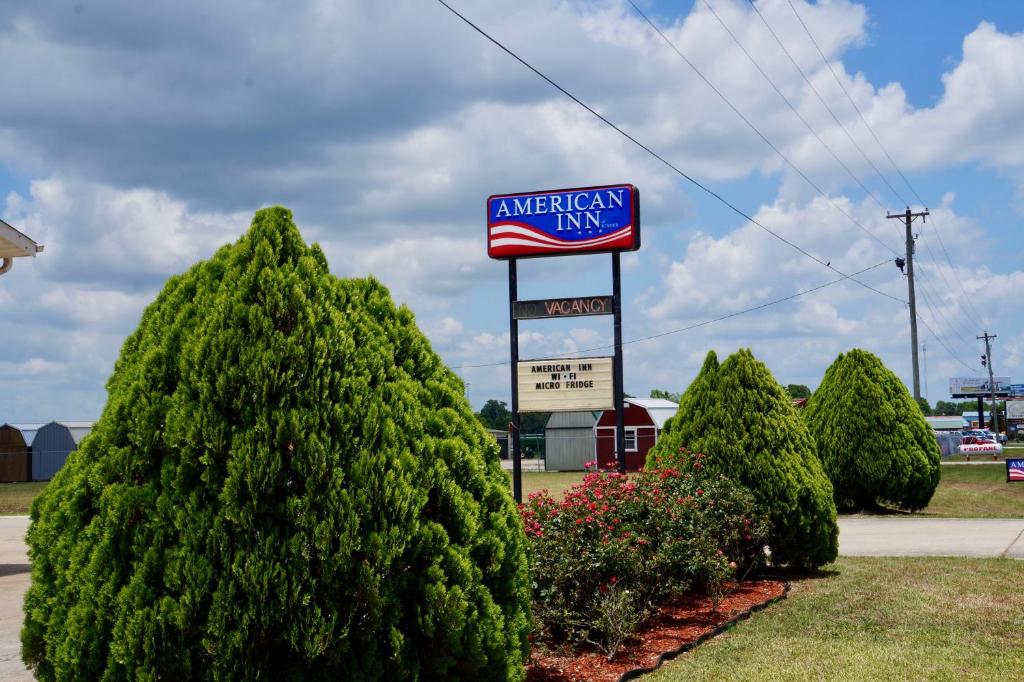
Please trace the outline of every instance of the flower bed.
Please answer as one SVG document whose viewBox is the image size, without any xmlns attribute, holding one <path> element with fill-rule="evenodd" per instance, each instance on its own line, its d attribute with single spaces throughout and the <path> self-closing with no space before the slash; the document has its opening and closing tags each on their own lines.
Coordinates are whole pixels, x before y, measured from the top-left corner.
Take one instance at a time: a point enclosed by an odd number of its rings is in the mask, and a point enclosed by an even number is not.
<svg viewBox="0 0 1024 682">
<path fill-rule="evenodd" d="M 520 509 L 531 547 L 535 638 L 550 647 L 589 645 L 601 650 L 610 661 L 637 628 L 672 600 L 695 590 L 708 595 L 714 607 L 723 598 L 726 582 L 744 576 L 763 562 L 767 526 L 748 491 L 723 477 L 708 475 L 702 466 L 701 455 L 686 455 L 681 469 L 668 469 L 631 475 L 590 473 L 558 501 L 543 492 L 532 495 Z"/>
<path fill-rule="evenodd" d="M 604 653 L 593 648 L 557 651 L 535 646 L 527 667 L 527 682 L 615 682 L 624 676 L 652 670 L 665 660 L 716 633 L 731 623 L 746 617 L 755 610 L 783 597 L 787 588 L 783 580 L 769 579 L 732 584 L 716 610 L 712 607 L 711 599 L 705 595 L 692 594 L 678 598 L 663 608 L 626 642 L 620 654 L 610 662 Z"/>
</svg>

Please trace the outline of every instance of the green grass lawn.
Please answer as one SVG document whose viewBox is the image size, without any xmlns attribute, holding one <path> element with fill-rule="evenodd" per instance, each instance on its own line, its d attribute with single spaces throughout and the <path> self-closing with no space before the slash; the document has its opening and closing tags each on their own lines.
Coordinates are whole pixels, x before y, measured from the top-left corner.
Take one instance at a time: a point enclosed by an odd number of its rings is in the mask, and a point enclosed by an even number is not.
<svg viewBox="0 0 1024 682">
<path fill-rule="evenodd" d="M 1008 680 L 1024 678 L 1024 592 L 1020 588 L 1022 564 L 1009 559 L 883 558 L 844 558 L 825 569 L 822 576 L 794 581 L 790 596 L 642 679 L 656 682 L 703 680 L 801 680 Z"/>
<path fill-rule="evenodd" d="M 0 483 L 0 515 L 27 514 L 32 501 L 46 486 L 48 482 L 40 482 L 16 483 Z"/>
<path fill-rule="evenodd" d="M 974 518 L 1024 518 L 1024 483 L 1007 483 L 1005 479 L 1005 464 L 999 463 L 965 466 L 942 466 L 941 471 L 941 481 L 929 506 L 915 515 L 922 516 Z M 523 473 L 523 495 L 525 499 L 528 494 L 546 488 L 552 496 L 559 497 L 563 491 L 583 478 L 584 472 L 553 472 L 549 473 Z"/>
<path fill-rule="evenodd" d="M 944 517 L 1024 518 L 1024 483 L 1006 483 L 1005 478 L 1005 465 L 1000 463 L 972 466 L 942 466 L 942 479 L 930 505 L 920 515 Z M 553 497 L 560 497 L 566 488 L 582 480 L 584 472 L 555 472 L 545 473 L 523 472 L 523 499 L 529 494 L 546 488 Z M 45 487 L 46 482 L 0 484 L 0 514 L 27 514 L 32 499 Z"/>
<path fill-rule="evenodd" d="M 1024 482 L 1006 483 L 1006 470 L 1004 462 L 980 465 L 946 466 L 941 467 L 941 481 L 930 504 L 921 514 L 927 516 L 975 518 L 1024 518 Z"/>
<path fill-rule="evenodd" d="M 585 472 L 546 472 L 542 473 L 530 472 L 523 472 L 522 477 L 522 488 L 524 501 L 530 493 L 538 492 L 546 488 L 551 496 L 560 498 L 564 490 L 581 481 L 585 475 Z"/>
</svg>

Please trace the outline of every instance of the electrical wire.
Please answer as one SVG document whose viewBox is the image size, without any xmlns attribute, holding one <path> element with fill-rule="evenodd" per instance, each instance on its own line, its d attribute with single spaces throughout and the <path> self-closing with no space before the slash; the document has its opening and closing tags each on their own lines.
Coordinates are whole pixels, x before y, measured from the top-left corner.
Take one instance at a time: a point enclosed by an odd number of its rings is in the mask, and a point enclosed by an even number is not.
<svg viewBox="0 0 1024 682">
<path fill-rule="evenodd" d="M 926 328 L 930 332 L 932 336 L 946 351 L 950 356 L 950 357 L 963 366 L 970 372 L 977 372 L 976 368 L 969 366 L 953 353 L 947 344 L 943 341 L 922 316 L 918 313 L 917 318 Z"/>
<path fill-rule="evenodd" d="M 853 172 L 839 157 L 835 151 L 831 148 L 783 93 L 773 79 L 769 76 L 710 4 L 707 0 L 703 0 L 705 6 L 765 80 L 810 133 L 829 153 L 855 183 L 883 210 L 887 210 L 878 198 Z M 865 233 L 895 255 L 900 254 L 837 204 L 804 174 L 800 170 L 796 171 L 806 180 L 838 211 Z M 681 52 L 653 23 L 636 5 L 632 0 L 628 0 L 641 17 L 682 57 Z M 705 81 L 709 82 L 690 60 L 683 57 L 687 64 L 699 74 Z M 716 87 L 715 91 L 735 112 L 736 109 Z M 786 163 L 795 168 L 795 165 L 772 145 Z M 752 123 L 743 116 L 744 121 L 753 128 Z M 755 128 L 756 132 L 764 139 L 763 135 Z"/>
<path fill-rule="evenodd" d="M 914 197 L 918 198 L 918 200 L 922 206 L 926 206 L 925 202 L 917 192 L 906 178 L 906 177 L 893 160 L 889 153 L 886 149 L 885 145 L 882 144 L 882 140 L 880 140 L 878 135 L 874 134 L 874 130 L 871 129 L 871 126 L 867 125 L 867 121 L 864 117 L 864 115 L 860 112 L 860 108 L 850 95 L 850 93 L 837 74 L 835 69 L 831 68 L 831 64 L 825 56 L 824 52 L 821 51 L 821 47 L 818 45 L 818 41 L 814 40 L 814 36 L 811 33 L 806 24 L 804 24 L 804 19 L 800 17 L 800 12 L 798 12 L 796 7 L 793 6 L 793 2 L 790 0 L 785 0 L 793 11 L 797 18 L 798 22 L 800 22 L 800 26 L 804 27 L 804 33 L 806 33 L 808 38 L 810 38 L 812 43 L 814 43 L 814 49 L 816 49 L 821 57 L 821 60 L 825 62 L 825 66 L 828 70 L 839 85 L 840 89 L 843 90 L 843 94 L 845 94 L 847 99 L 849 99 L 851 104 L 853 104 L 853 109 L 857 112 L 857 116 L 860 117 L 861 122 L 874 139 L 879 145 L 882 149 L 883 154 L 885 154 L 890 163 L 896 171 L 903 180 L 903 181 L 910 190 Z M 867 163 L 871 164 L 871 168 L 873 168 L 875 173 L 879 173 L 879 177 L 881 177 L 883 182 L 891 189 L 893 194 L 899 199 L 901 204 L 905 206 L 909 206 L 910 202 L 905 201 L 900 195 L 896 189 L 885 177 L 874 164 L 869 161 L 861 149 L 861 154 L 864 158 Z M 757 8 L 752 0 L 748 0 L 754 8 L 754 11 L 758 12 L 758 15 L 761 16 L 761 12 Z M 829 109 L 827 104 L 825 104 L 825 109 L 828 109 L 829 114 L 831 114 L 831 109 Z M 836 118 L 836 121 L 839 122 L 839 120 L 834 113 L 832 118 Z M 855 142 L 854 143 L 857 147 L 859 151 L 861 147 Z M 765 22 L 765 26 L 768 26 L 768 22 Z M 824 100 L 822 98 L 821 103 L 824 104 Z M 814 89 L 813 84 L 810 89 Z M 854 137 L 850 137 L 851 142 Z M 772 31 L 773 36 L 774 35 L 775 31 Z M 815 94 L 817 94 L 817 90 L 815 90 Z M 846 130 L 846 126 L 842 129 Z M 769 26 L 769 31 L 772 29 Z M 762 15 L 762 21 L 764 18 Z M 810 82 L 808 80 L 808 85 Z M 849 137 L 849 132 L 847 134 Z M 803 71 L 800 72 L 803 74 Z M 818 98 L 820 99 L 820 95 Z"/>
<path fill-rule="evenodd" d="M 833 267 L 829 261 L 824 261 L 764 225 L 722 196 L 686 173 L 581 100 L 489 34 L 443 0 L 436 1 L 482 36 L 595 117 L 674 172 L 748 221 L 805 256 L 842 276 L 841 277 L 813 288 L 799 292 L 783 298 L 689 326 L 625 342 L 624 345 L 641 342 L 705 326 L 797 298 L 848 279 L 873 292 L 906 305 L 906 301 L 879 290 L 857 279 L 856 276 L 890 262 L 886 260 L 854 273 L 847 274 Z M 969 370 L 975 371 L 956 356 L 919 313 L 918 318 L 950 356 Z M 509 365 L 510 361 L 457 366 L 451 369 L 463 369 Z M 607 345 L 577 351 L 567 356 L 611 348 L 613 346 Z M 548 359 L 557 359 L 563 355 Z"/>
<path fill-rule="evenodd" d="M 968 326 L 964 324 L 963 320 L 955 315 L 951 317 L 959 324 L 954 324 L 947 319 L 946 325 L 958 335 L 969 338 L 973 337 L 974 333 Z M 926 283 L 925 278 L 925 267 L 920 267 L 915 269 L 915 276 L 922 275 L 917 279 L 926 287 L 930 287 L 936 282 L 932 281 Z M 935 290 L 942 292 L 936 285 L 931 293 L 934 299 L 941 304 L 942 298 Z M 940 269 L 936 266 L 935 268 L 939 273 L 945 285 L 945 291 L 952 291 Z M 942 311 L 942 305 L 937 305 L 938 309 Z M 933 313 L 933 320 L 937 317 Z M 972 344 L 967 344 L 970 349 Z M 946 318 L 944 312 L 942 317 Z M 962 309 L 961 305 L 958 309 Z"/>
<path fill-rule="evenodd" d="M 674 172 L 743 218 L 810 259 L 840 275 L 875 293 L 895 301 L 906 304 L 904 300 L 875 288 L 833 267 L 830 262 L 812 254 L 800 246 L 764 225 L 718 193 L 701 183 L 588 105 L 489 34 L 451 6 L 444 0 L 436 0 L 458 18 L 503 51 L 588 112 Z"/>
<path fill-rule="evenodd" d="M 908 205 L 908 202 L 904 201 L 898 192 L 879 170 L 866 154 L 863 149 L 856 141 L 851 134 L 832 109 L 825 101 L 806 74 L 793 57 L 789 51 L 763 15 L 752 0 L 748 0 L 748 2 L 797 70 L 809 87 L 837 124 L 842 129 L 846 136 L 858 151 L 862 157 L 869 165 L 883 182 L 900 201 L 903 205 Z M 818 47 L 819 52 L 831 71 L 831 66 Z M 790 8 L 796 11 L 790 2 Z M 838 80 L 833 70 L 833 76 Z M 807 32 L 810 37 L 809 30 Z"/>
<path fill-rule="evenodd" d="M 964 296 L 964 300 L 968 302 L 968 307 L 975 312 L 971 317 L 978 327 L 984 327 L 981 321 L 981 314 L 978 313 L 978 309 L 974 307 L 974 303 L 964 287 L 964 285 L 955 275 L 956 268 L 953 265 L 953 261 L 949 257 L 949 253 L 946 249 L 946 245 L 942 240 L 942 235 L 933 223 L 932 232 L 939 241 L 939 246 L 942 247 L 942 251 L 946 256 L 946 261 L 949 265 L 949 269 L 953 272 L 953 281 Z"/>
<path fill-rule="evenodd" d="M 884 155 L 903 182 L 923 207 L 927 205 L 895 161 L 858 106 L 824 54 L 821 48 L 791 0 L 786 0 L 789 7 L 811 42 L 842 92 L 853 108 L 862 124 L 869 133 Z M 973 312 L 972 319 L 978 326 L 983 326 L 980 320 L 981 317 L 959 279 L 954 278 L 968 306 L 960 305 L 962 309 L 970 308 Z M 938 230 L 933 228 L 951 270 L 955 270 L 948 252 Z M 902 197 L 883 176 L 872 163 L 872 166 L 885 183 L 892 190 L 894 195 L 905 205 L 909 206 L 909 202 L 905 201 Z M 771 32 L 771 28 L 752 0 L 748 1 Z M 776 39 L 790 57 L 795 66 L 803 73 L 795 61 L 782 44 L 776 35 Z M 852 136 L 844 129 L 852 142 Z M 810 84 L 805 75 L 805 80 Z"/>
<path fill-rule="evenodd" d="M 793 294 L 712 319 L 706 320 L 683 327 L 622 342 L 623 346 L 647 341 L 692 330 L 763 309 L 815 292 L 875 269 L 891 262 L 887 259 L 851 274 L 827 282 L 812 288 L 800 291 Z M 566 359 L 584 353 L 614 348 L 614 344 L 608 344 L 542 358 L 524 359 L 523 362 L 531 362 L 542 359 Z M 454 366 L 450 369 L 467 369 L 511 365 L 510 361 Z"/>
<path fill-rule="evenodd" d="M 922 271 L 918 269 L 915 273 L 916 283 L 927 307 L 931 315 L 932 320 L 937 326 L 944 325 L 949 331 L 949 336 L 958 341 L 965 347 L 969 357 L 973 350 L 971 344 L 966 341 L 962 335 L 964 330 L 951 323 L 944 313 L 942 313 L 940 322 L 938 311 L 942 310 L 941 306 L 936 306 L 932 301 L 932 294 L 929 293 L 929 289 Z"/>
</svg>

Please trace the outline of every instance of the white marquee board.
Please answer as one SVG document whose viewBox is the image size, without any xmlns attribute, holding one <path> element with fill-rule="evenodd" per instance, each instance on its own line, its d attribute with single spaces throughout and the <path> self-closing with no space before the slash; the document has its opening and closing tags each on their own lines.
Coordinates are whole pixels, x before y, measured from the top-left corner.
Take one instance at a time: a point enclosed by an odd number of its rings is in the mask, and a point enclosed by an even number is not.
<svg viewBox="0 0 1024 682">
<path fill-rule="evenodd" d="M 594 358 L 546 359 L 518 362 L 518 374 L 519 412 L 544 412 L 602 410 L 614 408 L 613 385 L 613 357 L 595 357 Z"/>
</svg>

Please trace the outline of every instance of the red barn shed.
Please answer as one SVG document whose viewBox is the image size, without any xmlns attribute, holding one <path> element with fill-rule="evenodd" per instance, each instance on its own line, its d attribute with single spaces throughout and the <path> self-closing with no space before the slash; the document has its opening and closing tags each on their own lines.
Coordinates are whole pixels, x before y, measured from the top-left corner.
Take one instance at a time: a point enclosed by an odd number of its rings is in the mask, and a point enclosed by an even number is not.
<svg viewBox="0 0 1024 682">
<path fill-rule="evenodd" d="M 624 414 L 626 463 L 628 470 L 638 470 L 644 467 L 647 453 L 656 442 L 665 422 L 677 412 L 678 404 L 664 399 L 648 399 L 626 398 Z M 615 437 L 616 415 L 613 409 L 602 412 L 595 426 L 595 445 L 597 462 L 602 466 L 617 461 L 615 453 Z"/>
</svg>

